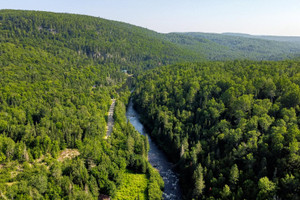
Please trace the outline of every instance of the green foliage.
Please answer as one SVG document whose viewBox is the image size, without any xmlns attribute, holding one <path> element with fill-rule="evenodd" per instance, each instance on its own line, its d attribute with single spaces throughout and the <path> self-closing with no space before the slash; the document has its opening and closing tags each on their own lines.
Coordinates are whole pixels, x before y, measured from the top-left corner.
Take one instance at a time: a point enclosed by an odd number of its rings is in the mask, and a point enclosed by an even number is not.
<svg viewBox="0 0 300 200">
<path fill-rule="evenodd" d="M 161 199 L 164 183 L 158 172 L 149 165 L 147 158 L 149 147 L 147 138 L 140 135 L 126 119 L 125 113 L 130 93 L 128 87 L 135 84 L 135 101 L 155 139 L 178 165 L 182 179 L 183 191 L 188 199 L 236 198 L 243 199 L 298 198 L 299 188 L 299 146 L 300 78 L 299 63 L 291 61 L 279 62 L 258 62 L 242 61 L 186 64 L 157 68 L 137 77 L 136 81 L 121 71 L 125 69 L 137 76 L 145 69 L 181 61 L 193 61 L 206 59 L 223 60 L 238 58 L 266 59 L 275 60 L 287 58 L 300 49 L 297 45 L 267 41 L 261 41 L 258 45 L 258 40 L 193 34 L 161 34 L 131 25 L 87 16 L 31 11 L 0 10 L 0 182 L 1 198 L 8 199 L 97 199 L 101 193 L 113 197 L 132 195 L 126 186 L 135 184 L 133 179 L 126 170 L 142 175 L 142 190 L 135 192 L 149 199 Z M 106 115 L 112 97 L 118 98 L 114 114 L 115 124 L 112 135 L 106 140 Z M 78 149 L 80 155 L 72 159 L 60 159 L 60 152 L 67 148 Z"/>
<path fill-rule="evenodd" d="M 194 33 L 173 33 L 167 34 L 167 39 L 187 49 L 192 50 L 201 54 L 206 55 L 207 60 L 227 60 L 240 59 L 263 60 L 281 60 L 289 58 L 293 58 L 299 54 L 300 46 L 299 41 L 295 42 L 291 38 L 291 41 L 278 41 L 274 36 L 273 40 L 266 37 L 246 37 L 242 35 L 235 35 L 204 33 Z M 290 38 L 287 37 L 283 37 L 282 40 Z"/>
<path fill-rule="evenodd" d="M 295 61 L 270 62 L 238 61 L 231 62 L 212 62 L 180 64 L 158 68 L 146 72 L 137 77 L 136 88 L 134 94 L 134 102 L 143 117 L 145 125 L 151 130 L 151 134 L 160 146 L 177 165 L 181 175 L 181 184 L 186 199 L 207 199 L 211 198 L 234 199 L 248 199 L 299 198 L 299 189 L 296 185 L 300 181 L 299 172 L 299 140 L 299 109 L 300 105 L 297 99 L 299 84 L 296 80 L 300 72 L 300 63 Z M 289 185 L 291 189 L 286 189 Z"/>
<path fill-rule="evenodd" d="M 56 57 L 70 59 L 74 56 L 86 56 L 85 60 L 79 62 L 85 62 L 89 59 L 98 64 L 111 63 L 116 64 L 129 71 L 152 67 L 165 64 L 186 60 L 199 60 L 203 58 L 200 54 L 197 54 L 185 49 L 162 38 L 163 35 L 146 29 L 119 22 L 111 21 L 95 17 L 70 14 L 62 14 L 46 12 L 32 11 L 8 10 L 0 10 L 0 41 L 8 43 L 17 43 L 23 45 L 30 49 L 41 49 L 53 53 Z M 29 57 L 24 61 L 38 63 L 36 60 Z M 101 82 L 95 82 L 96 86 L 102 84 Z M 62 61 L 61 64 L 66 64 Z"/>
<path fill-rule="evenodd" d="M 193 178 L 195 182 L 195 187 L 193 192 L 193 196 L 198 199 L 201 197 L 203 190 L 205 187 L 205 182 L 203 176 L 203 169 L 200 163 L 195 170 L 193 176 Z"/>
<path fill-rule="evenodd" d="M 148 190 L 148 199 L 151 200 L 155 200 L 162 199 L 163 192 L 162 191 L 164 187 L 164 183 L 162 177 L 158 174 L 160 173 L 149 164 L 148 167 L 148 173 L 150 177 L 149 179 Z"/>
<path fill-rule="evenodd" d="M 238 168 L 236 164 L 234 164 L 231 169 L 230 171 L 230 175 L 229 180 L 233 185 L 237 184 L 237 183 L 239 176 L 239 172 Z"/>
<path fill-rule="evenodd" d="M 144 35 L 145 30 L 125 24 L 86 16 L 27 11 L 0 10 L 0 17 L 0 128 L 0 182 L 1 198 L 8 199 L 97 199 L 100 194 L 108 195 L 113 198 L 123 182 L 122 176 L 128 168 L 149 178 L 147 157 L 148 151 L 146 138 L 137 133 L 133 126 L 127 123 L 125 115 L 125 109 L 130 93 L 128 89 L 129 75 L 122 72 L 122 68 L 140 70 L 135 65 L 140 64 L 141 68 L 151 67 L 159 62 L 163 51 L 170 48 L 170 60 L 166 57 L 165 63 L 176 61 L 174 54 L 178 56 L 182 51 L 169 44 L 163 45 L 160 41 Z M 111 137 L 105 140 L 106 128 L 106 114 L 110 105 L 110 100 L 112 96 L 119 99 L 115 111 L 115 127 Z M 61 152 L 67 148 L 76 149 L 81 154 L 71 159 L 61 159 Z M 127 42 L 125 38 L 133 42 Z"/>
<path fill-rule="evenodd" d="M 119 200 L 117 199 L 128 200 L 137 199 L 144 200 L 148 199 L 147 196 L 148 180 L 146 175 L 144 174 L 136 174 L 129 171 L 128 171 L 123 175 L 123 179 L 122 183 L 119 188 L 114 199 Z"/>
<path fill-rule="evenodd" d="M 258 199 L 273 199 L 273 197 L 275 193 L 276 188 L 276 184 L 275 184 L 266 177 L 262 177 L 264 178 L 259 179 L 258 185 L 259 191 L 258 195 Z"/>
<path fill-rule="evenodd" d="M 225 184 L 225 186 L 224 186 L 222 191 L 221 194 L 222 199 L 229 199 L 231 193 L 230 188 L 229 186 Z"/>
</svg>

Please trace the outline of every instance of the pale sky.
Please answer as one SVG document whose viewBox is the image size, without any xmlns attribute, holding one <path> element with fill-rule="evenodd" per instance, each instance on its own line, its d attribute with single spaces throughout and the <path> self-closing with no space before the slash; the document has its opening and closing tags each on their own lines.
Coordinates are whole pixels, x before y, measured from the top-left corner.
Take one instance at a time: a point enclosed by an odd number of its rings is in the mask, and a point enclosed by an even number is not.
<svg viewBox="0 0 300 200">
<path fill-rule="evenodd" d="M 130 23 L 163 33 L 172 32 L 211 32 L 216 33 L 229 32 L 244 33 L 260 35 L 275 35 L 300 36 L 300 0 L 50 0 L 46 1 L 42 0 L 0 0 L 0 9 L 14 9 L 37 10 L 72 13 L 83 14 Z"/>
</svg>

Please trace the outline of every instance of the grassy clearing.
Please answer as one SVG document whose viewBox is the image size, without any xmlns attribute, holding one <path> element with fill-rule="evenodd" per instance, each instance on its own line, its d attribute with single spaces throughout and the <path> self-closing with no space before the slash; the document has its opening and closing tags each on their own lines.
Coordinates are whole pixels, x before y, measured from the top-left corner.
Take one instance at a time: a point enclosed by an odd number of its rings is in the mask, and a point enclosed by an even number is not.
<svg viewBox="0 0 300 200">
<path fill-rule="evenodd" d="M 133 199 L 146 200 L 147 198 L 147 188 L 148 182 L 147 175 L 145 174 L 136 174 L 130 171 L 127 171 L 123 176 L 123 183 L 118 190 L 115 198 L 113 199 L 116 200 L 135 200 Z"/>
</svg>

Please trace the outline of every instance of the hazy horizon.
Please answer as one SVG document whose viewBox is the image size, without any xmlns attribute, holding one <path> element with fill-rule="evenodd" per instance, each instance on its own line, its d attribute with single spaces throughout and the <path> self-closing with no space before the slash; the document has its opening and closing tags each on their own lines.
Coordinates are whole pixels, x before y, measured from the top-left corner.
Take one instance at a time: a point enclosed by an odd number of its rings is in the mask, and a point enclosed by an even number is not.
<svg viewBox="0 0 300 200">
<path fill-rule="evenodd" d="M 78 0 L 73 1 L 69 0 L 59 1 L 60 0 L 46 1 L 29 0 L 25 2 L 20 0 L 6 1 L 1 4 L 0 9 L 34 10 L 67 13 L 88 15 L 131 24 L 149 29 L 160 33 L 181 32 L 223 33 L 238 33 L 255 35 L 260 36 L 264 35 L 273 36 L 300 36 L 300 28 L 297 23 L 300 18 L 298 10 L 300 6 L 300 1 L 292 0 L 281 1 L 279 0 L 246 0 L 242 2 L 237 0 L 229 0 L 225 2 L 220 0 L 215 0 L 208 2 L 204 1 L 188 0 L 184 2 L 177 0 L 170 1 L 148 0 L 141 1 L 133 0 L 124 1 L 120 0 L 87 0 L 83 2 Z"/>
</svg>

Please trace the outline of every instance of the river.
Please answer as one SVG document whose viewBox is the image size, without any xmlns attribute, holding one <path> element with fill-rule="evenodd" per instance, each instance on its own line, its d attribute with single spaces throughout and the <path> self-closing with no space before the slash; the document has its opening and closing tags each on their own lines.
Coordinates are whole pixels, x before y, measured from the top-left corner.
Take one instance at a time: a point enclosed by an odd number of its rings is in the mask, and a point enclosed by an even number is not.
<svg viewBox="0 0 300 200">
<path fill-rule="evenodd" d="M 163 151 L 159 149 L 155 143 L 151 140 L 150 136 L 148 136 L 150 149 L 148 154 L 148 158 L 151 165 L 158 170 L 160 174 L 163 178 L 165 186 L 163 196 L 165 200 L 180 200 L 181 198 L 181 192 L 179 186 L 179 182 L 178 175 L 172 170 L 173 164 L 169 162 L 166 156 Z M 134 110 L 132 100 L 130 100 L 127 110 L 126 115 L 127 118 L 137 131 L 143 135 L 148 135 L 139 119 L 139 117 L 138 113 Z"/>
</svg>

